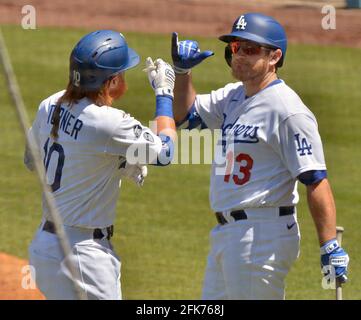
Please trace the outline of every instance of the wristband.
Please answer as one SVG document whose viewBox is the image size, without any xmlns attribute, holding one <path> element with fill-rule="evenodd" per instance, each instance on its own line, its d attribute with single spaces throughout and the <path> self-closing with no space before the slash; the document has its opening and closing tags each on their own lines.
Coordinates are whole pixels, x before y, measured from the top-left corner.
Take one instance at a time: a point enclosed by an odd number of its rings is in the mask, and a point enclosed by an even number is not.
<svg viewBox="0 0 361 320">
<path fill-rule="evenodd" d="M 328 241 L 320 248 L 320 251 L 321 255 L 328 254 L 329 254 L 337 248 L 339 247 L 339 245 L 336 239 L 332 239 Z"/>
<path fill-rule="evenodd" d="M 192 69 L 187 69 L 176 67 L 178 66 L 173 66 L 173 69 L 175 73 L 180 75 L 185 74 L 190 74 L 191 70 Z"/>
<path fill-rule="evenodd" d="M 172 101 L 173 101 L 172 97 L 164 95 L 157 95 L 156 98 L 156 108 L 155 117 L 162 116 L 166 116 L 172 118 L 173 118 Z"/>
</svg>

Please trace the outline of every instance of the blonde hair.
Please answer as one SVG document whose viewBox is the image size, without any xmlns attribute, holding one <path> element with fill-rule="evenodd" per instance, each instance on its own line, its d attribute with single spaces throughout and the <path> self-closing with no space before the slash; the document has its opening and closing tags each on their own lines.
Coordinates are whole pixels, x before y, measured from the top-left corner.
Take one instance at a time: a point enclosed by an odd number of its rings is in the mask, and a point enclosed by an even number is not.
<svg viewBox="0 0 361 320">
<path fill-rule="evenodd" d="M 60 120 L 61 104 L 67 104 L 67 107 L 70 108 L 80 100 L 86 97 L 92 101 L 96 105 L 101 106 L 106 105 L 110 106 L 112 103 L 112 99 L 109 93 L 109 88 L 108 84 L 112 80 L 110 79 L 104 83 L 104 84 L 99 90 L 95 91 L 87 91 L 73 85 L 73 84 L 70 80 L 68 84 L 65 93 L 58 99 L 52 118 L 51 122 L 53 126 L 51 130 L 51 136 L 55 141 L 58 137 L 58 133 Z"/>
</svg>

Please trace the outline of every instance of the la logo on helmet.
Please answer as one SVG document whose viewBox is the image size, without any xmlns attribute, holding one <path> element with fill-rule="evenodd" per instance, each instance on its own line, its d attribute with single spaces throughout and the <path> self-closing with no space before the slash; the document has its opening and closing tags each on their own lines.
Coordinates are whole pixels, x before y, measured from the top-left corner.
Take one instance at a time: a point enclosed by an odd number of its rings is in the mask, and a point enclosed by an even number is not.
<svg viewBox="0 0 361 320">
<path fill-rule="evenodd" d="M 243 15 L 238 19 L 238 21 L 236 25 L 236 29 L 240 29 L 245 30 L 245 28 L 247 24 L 247 21 L 246 23 L 245 19 Z"/>
</svg>

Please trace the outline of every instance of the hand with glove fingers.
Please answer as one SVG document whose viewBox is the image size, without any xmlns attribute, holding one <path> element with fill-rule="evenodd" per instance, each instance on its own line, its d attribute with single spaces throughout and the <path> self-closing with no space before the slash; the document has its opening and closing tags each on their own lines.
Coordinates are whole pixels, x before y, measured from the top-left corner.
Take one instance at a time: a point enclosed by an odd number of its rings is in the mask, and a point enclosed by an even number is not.
<svg viewBox="0 0 361 320">
<path fill-rule="evenodd" d="M 321 266 L 323 271 L 328 275 L 330 271 L 326 269 L 330 267 L 334 268 L 334 272 L 335 276 L 341 283 L 345 283 L 347 280 L 347 269 L 349 261 L 349 257 L 347 253 L 339 245 L 336 239 L 333 239 L 326 242 L 320 249 L 321 253 Z"/>
<path fill-rule="evenodd" d="M 133 181 L 136 185 L 140 187 L 143 186 L 145 178 L 147 175 L 147 166 L 138 164 L 129 164 L 126 160 L 125 158 L 121 158 L 121 161 L 119 166 L 120 174 L 121 179 L 126 178 L 127 178 Z"/>
<path fill-rule="evenodd" d="M 149 81 L 151 85 L 155 92 L 155 96 L 169 96 L 173 99 L 173 92 L 174 88 L 175 76 L 172 66 L 167 63 L 161 59 L 157 59 L 153 62 L 152 58 L 148 57 L 146 60 L 146 67 L 143 71 L 147 72 Z"/>
<path fill-rule="evenodd" d="M 198 45 L 197 41 L 190 40 L 178 41 L 178 34 L 174 31 L 172 35 L 172 40 L 171 51 L 175 74 L 184 74 L 189 73 L 192 68 L 200 63 L 205 59 L 215 54 L 211 51 L 205 51 L 201 52 Z"/>
</svg>

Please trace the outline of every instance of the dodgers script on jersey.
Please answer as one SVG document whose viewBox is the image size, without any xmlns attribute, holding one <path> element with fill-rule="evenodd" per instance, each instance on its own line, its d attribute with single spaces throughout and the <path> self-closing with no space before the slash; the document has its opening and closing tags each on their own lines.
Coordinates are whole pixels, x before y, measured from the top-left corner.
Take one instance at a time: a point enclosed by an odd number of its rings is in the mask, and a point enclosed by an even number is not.
<svg viewBox="0 0 361 320">
<path fill-rule="evenodd" d="M 230 84 L 223 88 L 204 95 L 197 95 L 194 106 L 200 117 L 210 129 L 221 129 L 221 137 L 217 144 L 221 146 L 215 155 L 212 167 L 210 193 L 211 208 L 215 211 L 226 211 L 230 210 L 260 207 L 275 207 L 295 205 L 299 199 L 297 188 L 297 175 L 310 170 L 325 170 L 326 168 L 321 140 L 316 120 L 313 114 L 303 103 L 297 94 L 282 81 L 278 79 L 253 96 L 246 98 L 242 82 Z M 221 149 L 223 161 L 219 161 Z"/>
<path fill-rule="evenodd" d="M 49 97 L 41 103 L 38 112 L 31 129 L 34 136 L 46 169 L 48 183 L 52 189 L 58 209 L 65 225 L 89 228 L 102 228 L 112 225 L 115 217 L 115 207 L 119 192 L 120 179 L 119 170 L 120 163 L 123 163 L 130 145 L 149 150 L 149 154 L 157 155 L 162 148 L 162 142 L 149 128 L 142 126 L 140 122 L 122 111 L 108 106 L 99 107 L 86 98 L 81 99 L 78 103 L 71 106 L 61 105 L 59 136 L 55 142 L 50 136 L 52 126 L 51 119 L 58 98 L 63 96 L 64 90 Z M 49 219 L 49 212 L 43 200 L 43 207 L 44 219 Z M 31 161 L 26 154 L 24 160 L 28 167 L 31 167 Z"/>
</svg>

